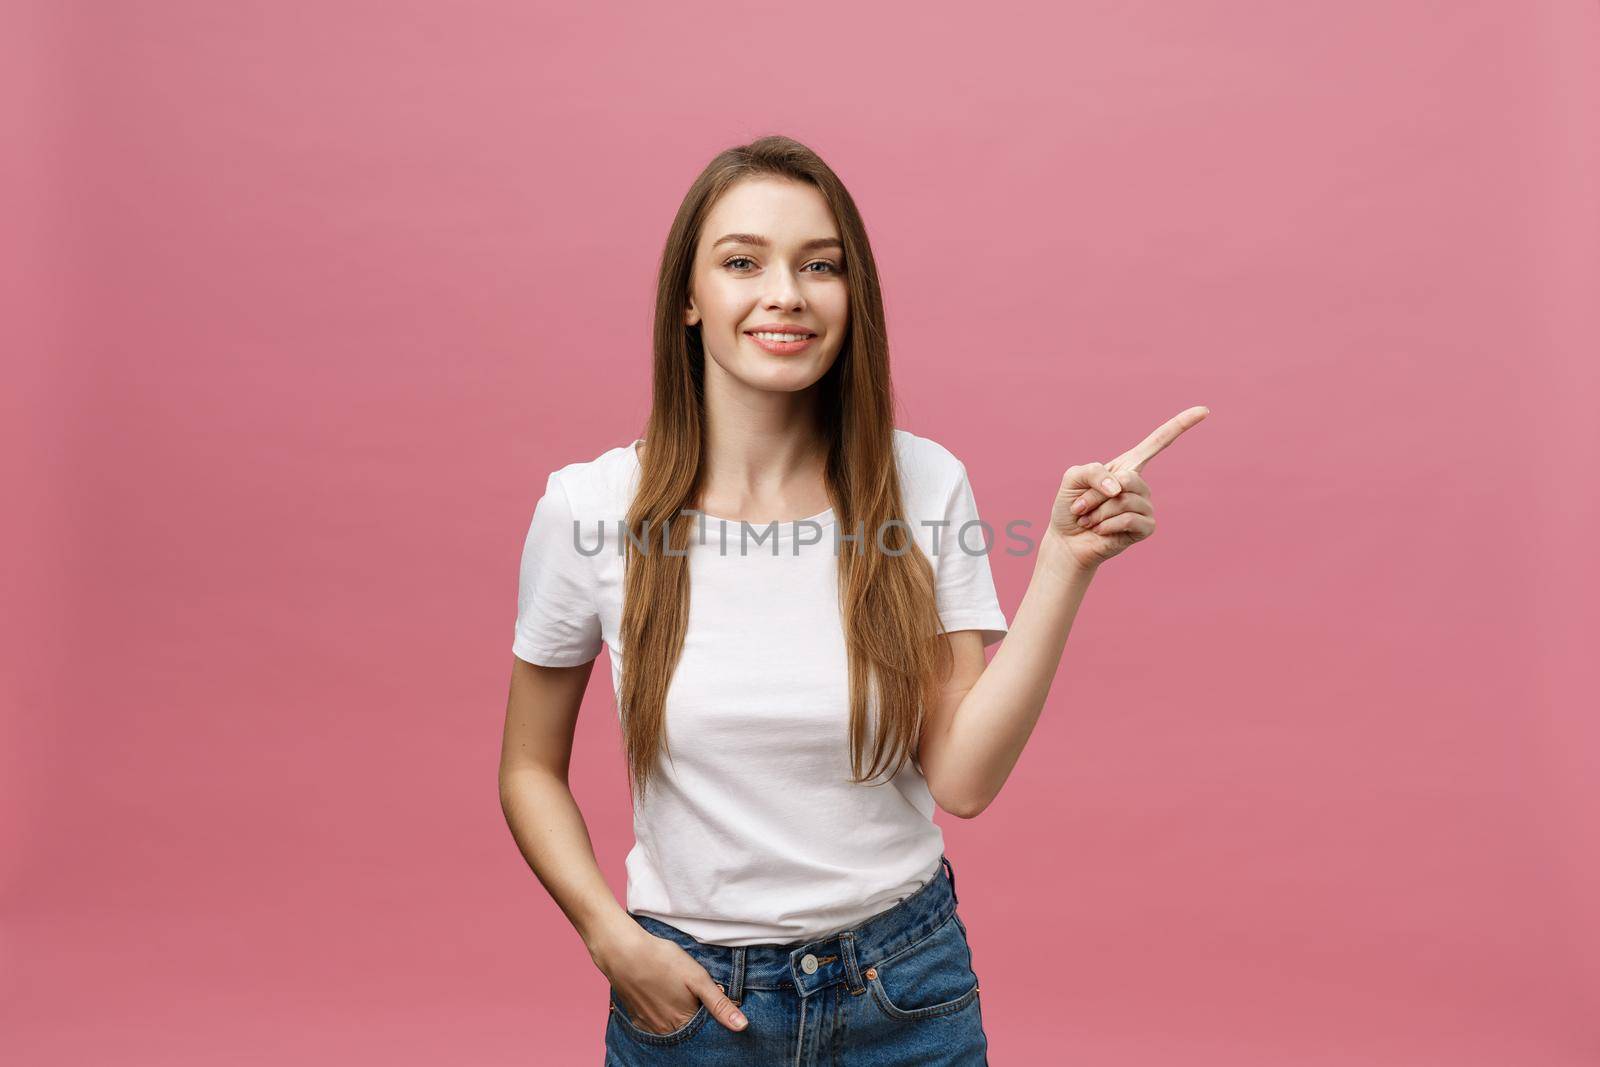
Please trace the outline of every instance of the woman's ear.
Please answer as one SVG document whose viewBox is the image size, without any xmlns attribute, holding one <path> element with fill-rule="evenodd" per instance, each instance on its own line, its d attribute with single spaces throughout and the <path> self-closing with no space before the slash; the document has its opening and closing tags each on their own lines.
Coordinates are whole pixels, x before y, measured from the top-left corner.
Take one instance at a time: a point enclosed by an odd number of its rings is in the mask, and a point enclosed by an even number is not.
<svg viewBox="0 0 1600 1067">
<path fill-rule="evenodd" d="M 686 326 L 693 326 L 698 324 L 700 316 L 698 311 L 694 306 L 692 298 L 691 297 L 689 306 L 686 310 L 684 320 Z"/>
</svg>

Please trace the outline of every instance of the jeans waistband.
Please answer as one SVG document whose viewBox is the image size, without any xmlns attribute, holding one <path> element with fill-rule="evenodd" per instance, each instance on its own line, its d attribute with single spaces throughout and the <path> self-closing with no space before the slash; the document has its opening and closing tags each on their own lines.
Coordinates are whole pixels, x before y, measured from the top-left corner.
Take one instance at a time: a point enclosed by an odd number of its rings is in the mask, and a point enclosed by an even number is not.
<svg viewBox="0 0 1600 1067">
<path fill-rule="evenodd" d="M 801 997 L 843 981 L 853 993 L 866 989 L 862 971 L 923 940 L 952 917 L 957 907 L 953 869 L 947 857 L 941 856 L 941 867 L 928 882 L 897 904 L 849 929 L 817 939 L 800 942 L 729 946 L 704 944 L 686 932 L 650 916 L 633 915 L 634 920 L 652 934 L 672 940 L 702 964 L 733 1001 L 739 1001 L 745 988 L 782 989 L 793 987 Z"/>
</svg>

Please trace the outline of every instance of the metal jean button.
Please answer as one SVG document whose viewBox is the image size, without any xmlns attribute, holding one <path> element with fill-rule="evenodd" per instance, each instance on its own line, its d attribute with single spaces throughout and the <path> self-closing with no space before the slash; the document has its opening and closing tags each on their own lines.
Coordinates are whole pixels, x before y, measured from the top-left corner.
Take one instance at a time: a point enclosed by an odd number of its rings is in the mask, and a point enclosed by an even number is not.
<svg viewBox="0 0 1600 1067">
<path fill-rule="evenodd" d="M 801 964 L 801 968 L 805 973 L 810 974 L 815 973 L 818 968 L 818 963 L 817 958 L 812 954 L 808 953 L 802 957 Z"/>
</svg>

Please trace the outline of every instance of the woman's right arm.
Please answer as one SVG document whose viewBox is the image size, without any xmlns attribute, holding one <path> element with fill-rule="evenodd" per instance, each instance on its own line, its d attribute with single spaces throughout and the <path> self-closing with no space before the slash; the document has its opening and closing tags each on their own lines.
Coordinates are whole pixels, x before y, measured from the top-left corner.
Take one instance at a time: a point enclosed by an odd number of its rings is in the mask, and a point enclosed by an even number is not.
<svg viewBox="0 0 1600 1067">
<path fill-rule="evenodd" d="M 722 1024 L 736 1030 L 743 1027 L 743 1016 L 697 961 L 676 944 L 645 931 L 616 900 L 599 869 L 587 828 L 569 786 L 568 774 L 577 717 L 595 660 L 569 667 L 547 667 L 514 657 L 499 769 L 500 804 L 518 847 L 532 871 L 581 936 L 593 960 L 630 1010 L 630 1018 L 644 1029 L 666 1034 L 686 1022 L 703 1000 Z"/>
<path fill-rule="evenodd" d="M 502 743 L 499 776 L 501 806 L 518 847 L 533 872 L 581 936 L 598 966 L 605 970 L 600 957 L 616 947 L 624 947 L 635 934 L 644 933 L 615 898 L 600 871 L 585 822 L 568 785 L 568 774 L 577 716 L 595 660 L 573 667 L 545 667 L 514 658 Z"/>
</svg>

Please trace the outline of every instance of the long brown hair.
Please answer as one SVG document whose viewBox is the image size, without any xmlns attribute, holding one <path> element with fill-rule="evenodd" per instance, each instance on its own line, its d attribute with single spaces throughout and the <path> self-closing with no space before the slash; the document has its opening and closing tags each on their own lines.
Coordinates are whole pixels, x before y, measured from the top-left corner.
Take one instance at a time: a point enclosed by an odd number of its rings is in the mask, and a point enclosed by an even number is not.
<svg viewBox="0 0 1600 1067">
<path fill-rule="evenodd" d="M 866 782 L 887 766 L 892 776 L 916 750 L 924 717 L 949 670 L 948 650 L 937 614 L 933 568 L 906 526 L 894 445 L 894 410 L 883 302 L 871 246 L 854 201 L 834 172 L 809 147 L 787 137 L 769 136 L 718 153 L 690 186 L 671 227 L 661 260 L 654 323 L 653 389 L 640 482 L 626 519 L 624 601 L 621 629 L 623 664 L 618 697 L 632 786 L 641 797 L 650 781 L 658 750 L 665 748 L 665 698 L 686 637 L 690 591 L 687 547 L 696 522 L 678 520 L 681 509 L 694 509 L 702 490 L 704 431 L 704 352 L 700 330 L 683 324 L 699 231 L 712 206 L 735 182 L 756 177 L 779 177 L 816 186 L 831 207 L 842 239 L 849 300 L 847 333 L 835 361 L 816 385 L 828 495 L 843 530 L 865 534 L 838 555 L 839 600 L 849 662 L 851 780 Z M 871 769 L 862 773 L 871 732 Z M 870 730 L 874 699 L 878 729 Z M 673 551 L 663 551 L 663 529 Z"/>
</svg>

